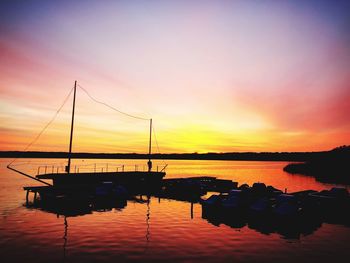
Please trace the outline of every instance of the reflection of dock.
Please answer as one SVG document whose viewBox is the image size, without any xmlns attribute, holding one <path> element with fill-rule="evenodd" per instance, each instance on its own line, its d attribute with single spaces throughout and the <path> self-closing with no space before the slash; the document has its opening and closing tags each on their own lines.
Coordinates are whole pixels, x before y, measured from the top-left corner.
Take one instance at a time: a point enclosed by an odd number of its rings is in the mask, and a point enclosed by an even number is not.
<svg viewBox="0 0 350 263">
<path fill-rule="evenodd" d="M 346 210 L 339 211 L 340 207 L 328 211 L 321 207 L 310 210 L 306 213 L 301 213 L 294 215 L 288 215 L 284 216 L 273 212 L 273 207 L 269 210 L 258 210 L 255 204 L 256 211 L 252 211 L 248 204 L 238 209 L 231 209 L 232 207 L 223 210 L 219 207 L 206 209 L 201 202 L 202 208 L 202 212 L 201 217 L 211 224 L 217 226 L 224 225 L 238 229 L 247 227 L 263 234 L 267 235 L 275 233 L 284 238 L 298 239 L 311 234 L 321 227 L 323 223 L 340 224 L 350 226 L 349 218 L 346 214 Z M 68 217 L 90 214 L 96 211 L 101 212 L 118 211 L 118 213 L 122 213 L 128 202 L 135 202 L 147 206 L 146 213 L 146 218 L 145 249 L 146 251 L 150 240 L 150 196 L 139 195 L 135 196 L 131 196 L 126 199 L 103 199 L 98 202 L 93 198 L 89 200 L 89 203 L 84 202 L 67 202 L 57 203 L 41 202 L 40 198 L 29 207 L 42 210 L 51 213 Z M 289 195 L 278 193 L 285 199 L 291 200 L 290 195 L 300 200 L 305 200 L 306 196 L 318 194 L 317 192 L 302 191 Z M 200 206 L 191 202 L 188 207 L 189 216 L 193 219 L 193 206 Z M 277 199 L 278 195 L 276 190 L 272 198 Z M 221 196 L 225 197 L 230 193 L 222 193 Z M 176 199 L 172 197 L 166 197 L 163 199 Z M 164 198 L 158 197 L 158 203 Z M 245 187 L 244 189 L 250 189 Z"/>
<path fill-rule="evenodd" d="M 226 225 L 231 227 L 239 229 L 245 227 L 247 227 L 265 235 L 267 235 L 275 233 L 280 235 L 284 238 L 291 239 L 298 239 L 302 236 L 306 236 L 311 234 L 321 227 L 323 222 L 321 217 L 316 217 L 304 218 L 304 220 L 298 220 L 294 221 L 288 220 L 281 220 L 275 217 L 262 217 L 254 215 L 254 216 L 244 213 L 234 215 L 230 215 L 222 216 L 224 215 L 206 214 L 203 210 L 202 218 L 206 220 L 211 224 L 215 226 Z"/>
<path fill-rule="evenodd" d="M 135 200 L 136 196 L 144 194 L 155 197 L 195 203 L 201 202 L 202 208 L 202 216 L 214 225 L 226 224 L 232 227 L 242 227 L 246 225 L 263 233 L 277 232 L 288 237 L 295 237 L 301 234 L 313 233 L 323 222 L 350 225 L 350 218 L 347 212 L 350 207 L 350 197 L 348 191 L 343 188 L 335 188 L 318 192 L 311 190 L 306 190 L 287 194 L 271 186 L 267 186 L 262 183 L 256 183 L 250 187 L 245 184 L 238 187 L 238 183 L 228 180 L 223 180 L 212 177 L 192 177 L 186 178 L 163 179 L 158 188 L 146 191 L 125 192 L 123 187 L 106 181 L 103 186 L 93 187 L 78 187 L 58 186 L 24 187 L 27 192 L 26 199 L 27 204 L 30 203 L 29 193 L 34 193 L 33 205 L 47 211 L 70 216 L 91 213 L 95 211 L 109 211 L 114 208 L 120 210 L 127 205 L 127 200 Z M 211 192 L 217 193 L 205 200 L 201 197 Z"/>
</svg>

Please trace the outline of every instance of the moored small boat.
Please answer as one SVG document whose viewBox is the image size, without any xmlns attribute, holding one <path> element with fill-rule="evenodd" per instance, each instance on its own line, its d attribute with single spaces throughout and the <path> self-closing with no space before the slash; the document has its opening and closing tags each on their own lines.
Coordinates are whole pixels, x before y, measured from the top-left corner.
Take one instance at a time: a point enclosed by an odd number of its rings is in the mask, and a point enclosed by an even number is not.
<svg viewBox="0 0 350 263">
<path fill-rule="evenodd" d="M 299 206 L 297 198 L 295 196 L 286 194 L 280 194 L 276 199 L 276 204 L 273 210 L 274 215 L 281 219 L 292 219 L 298 216 L 301 210 Z"/>
<path fill-rule="evenodd" d="M 269 215 L 272 211 L 273 207 L 273 202 L 270 198 L 266 197 L 263 197 L 258 199 L 249 206 L 249 211 L 252 216 L 265 216 Z"/>
</svg>

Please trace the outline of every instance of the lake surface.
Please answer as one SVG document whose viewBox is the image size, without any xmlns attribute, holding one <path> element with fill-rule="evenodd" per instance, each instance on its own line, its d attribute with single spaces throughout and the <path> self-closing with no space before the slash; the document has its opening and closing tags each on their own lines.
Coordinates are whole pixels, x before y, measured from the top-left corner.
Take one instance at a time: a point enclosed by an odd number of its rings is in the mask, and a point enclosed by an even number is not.
<svg viewBox="0 0 350 263">
<path fill-rule="evenodd" d="M 127 202 L 126 207 L 94 211 L 78 216 L 61 216 L 34 208 L 25 207 L 25 193 L 21 187 L 39 184 L 5 168 L 10 159 L 0 159 L 0 248 L 1 262 L 87 262 L 164 261 L 189 262 L 198 261 L 221 262 L 333 262 L 347 261 L 350 255 L 350 228 L 341 224 L 320 222 L 303 229 L 288 231 L 256 225 L 215 222 L 202 218 L 201 204 L 192 204 L 185 202 L 143 196 Z M 198 176 L 214 176 L 239 182 L 239 184 L 261 182 L 289 192 L 310 189 L 318 190 L 329 189 L 335 185 L 319 183 L 314 178 L 298 175 L 289 175 L 281 169 L 288 163 L 282 162 L 219 161 L 177 161 L 168 161 L 167 178 Z M 74 160 L 72 167 L 81 171 L 89 166 L 99 170 L 106 169 L 110 171 L 124 164 L 126 169 L 144 169 L 146 160 L 114 160 L 112 165 L 110 160 Z M 39 165 L 41 173 L 64 164 L 64 160 L 39 160 L 34 159 L 16 161 L 17 168 L 37 174 Z M 154 169 L 162 166 L 164 161 L 154 161 Z"/>
</svg>

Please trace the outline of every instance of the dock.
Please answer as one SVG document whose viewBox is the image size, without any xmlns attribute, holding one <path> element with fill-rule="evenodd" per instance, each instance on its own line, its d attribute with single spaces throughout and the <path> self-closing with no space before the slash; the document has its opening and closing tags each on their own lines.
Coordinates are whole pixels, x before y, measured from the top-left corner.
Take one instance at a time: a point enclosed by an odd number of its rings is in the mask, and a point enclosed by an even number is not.
<svg viewBox="0 0 350 263">
<path fill-rule="evenodd" d="M 215 177 L 211 177 L 205 176 L 203 177 L 175 178 L 167 179 L 163 179 L 159 191 L 155 195 L 159 197 L 178 200 L 185 201 L 195 202 L 199 202 L 201 197 L 209 192 L 213 192 L 226 193 L 233 189 L 237 189 L 238 183 L 231 180 L 218 179 Z"/>
<path fill-rule="evenodd" d="M 121 185 L 126 188 L 131 195 L 147 194 L 165 198 L 186 201 L 196 202 L 200 201 L 200 197 L 204 195 L 208 192 L 213 192 L 226 193 L 233 189 L 237 189 L 238 183 L 230 180 L 217 179 L 216 177 L 198 177 L 162 179 L 159 184 L 143 185 L 136 187 L 134 185 L 135 174 L 130 174 L 119 177 L 112 173 L 100 175 L 104 177 L 106 183 L 108 182 L 114 185 Z M 84 185 L 80 184 L 55 184 L 52 186 L 28 186 L 23 188 L 26 192 L 26 204 L 30 203 L 30 193 L 34 195 L 32 203 L 36 203 L 39 198 L 42 199 L 62 198 L 64 196 L 68 198 L 77 197 L 88 199 L 95 195 L 96 187 L 102 185 L 97 183 Z M 51 175 L 46 175 L 41 177 L 41 179 L 52 179 Z M 91 174 L 81 174 L 79 175 L 89 177 Z M 72 174 L 70 178 L 75 177 Z M 147 176 L 153 177 L 148 174 Z"/>
</svg>

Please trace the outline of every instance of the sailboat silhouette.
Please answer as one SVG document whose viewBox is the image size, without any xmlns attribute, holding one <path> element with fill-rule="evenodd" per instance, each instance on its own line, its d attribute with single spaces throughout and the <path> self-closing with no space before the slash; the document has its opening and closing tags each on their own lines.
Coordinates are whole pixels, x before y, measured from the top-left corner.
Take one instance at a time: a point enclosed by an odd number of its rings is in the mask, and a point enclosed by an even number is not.
<svg viewBox="0 0 350 263">
<path fill-rule="evenodd" d="M 68 162 L 65 173 L 50 173 L 37 175 L 36 178 L 41 179 L 48 179 L 53 181 L 53 186 L 95 186 L 103 182 L 113 182 L 111 183 L 122 185 L 128 188 L 133 188 L 134 186 L 143 187 L 149 187 L 158 185 L 166 173 L 164 172 L 165 167 L 160 171 L 153 171 L 152 168 L 151 154 L 152 134 L 152 119 L 150 119 L 150 126 L 148 162 L 147 161 L 148 171 L 119 171 L 107 172 L 109 171 L 101 172 L 71 172 L 72 145 L 73 143 L 74 119 L 75 113 L 75 101 L 76 95 L 77 83 L 75 80 L 74 89 L 73 104 L 71 124 L 70 143 L 69 145 Z"/>
</svg>

